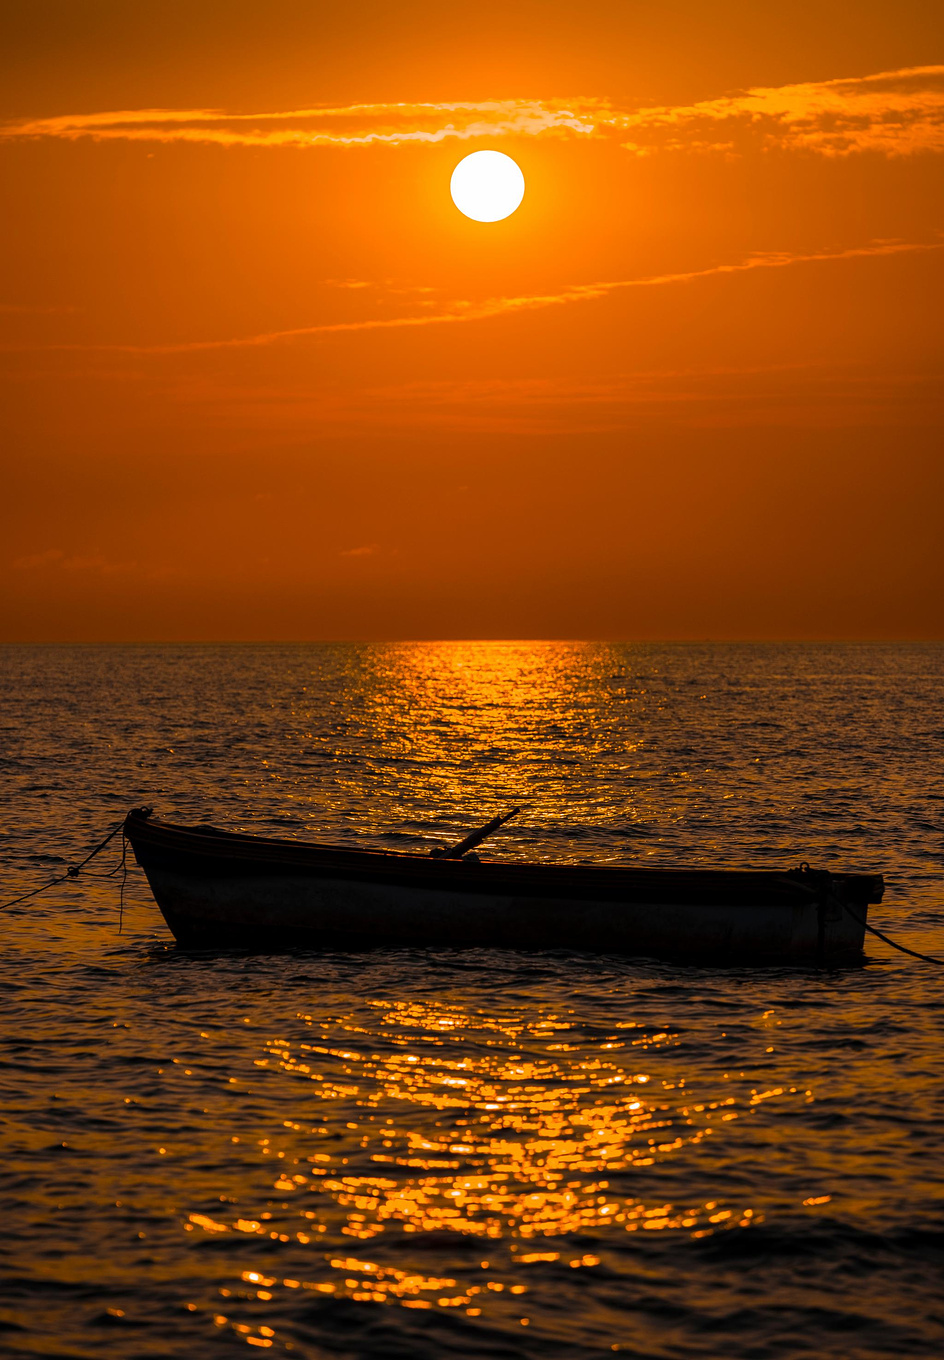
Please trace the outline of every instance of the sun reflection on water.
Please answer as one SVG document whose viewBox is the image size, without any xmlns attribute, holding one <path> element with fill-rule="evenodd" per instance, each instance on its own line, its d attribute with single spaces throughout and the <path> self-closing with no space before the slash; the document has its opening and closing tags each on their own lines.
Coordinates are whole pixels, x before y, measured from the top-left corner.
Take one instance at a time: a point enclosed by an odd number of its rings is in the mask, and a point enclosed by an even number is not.
<svg viewBox="0 0 944 1360">
<path fill-rule="evenodd" d="M 590 836 L 596 862 L 614 861 L 625 855 L 625 838 L 615 846 L 593 834 L 592 827 L 618 827 L 623 838 L 654 818 L 671 823 L 677 818 L 677 800 L 662 779 L 657 798 L 648 784 L 654 768 L 643 735 L 643 714 L 658 714 L 664 697 L 648 676 L 616 662 L 610 649 L 585 644 L 449 642 L 411 645 L 391 644 L 367 648 L 347 677 L 343 711 L 324 715 L 315 688 L 297 697 L 291 711 L 299 746 L 330 778 L 285 783 L 285 811 L 362 835 L 395 845 L 464 833 L 499 809 L 522 803 L 522 814 L 500 834 L 502 857 L 557 860 L 585 857 Z M 365 787 L 382 790 L 383 822 L 361 812 Z M 592 782 L 578 777 L 589 762 L 594 772 Z M 575 824 L 583 827 L 570 846 L 567 833 Z M 267 775 L 277 783 L 284 777 L 274 770 Z"/>
<path fill-rule="evenodd" d="M 697 1100 L 671 1068 L 678 1037 L 670 1031 L 623 1019 L 607 1033 L 592 1032 L 567 1013 L 545 1013 L 531 1019 L 440 1001 L 370 999 L 357 1017 L 299 1014 L 297 1035 L 271 1037 L 254 1064 L 266 1080 L 291 1083 L 284 1097 L 310 1116 L 284 1120 L 280 1129 L 254 1141 L 260 1163 L 268 1163 L 271 1190 L 266 1209 L 252 1216 L 191 1213 L 185 1228 L 207 1234 L 243 1234 L 305 1250 L 306 1268 L 287 1276 L 273 1269 L 268 1254 L 221 1292 L 225 1298 L 275 1305 L 293 1291 L 420 1309 L 462 1309 L 471 1318 L 516 1309 L 529 1290 L 528 1269 L 541 1266 L 574 1271 L 600 1266 L 601 1257 L 584 1249 L 589 1235 L 596 1244 L 634 1233 L 674 1233 L 697 1239 L 762 1221 L 754 1207 L 714 1201 L 675 1203 L 634 1192 L 633 1173 L 689 1152 L 774 1091 Z M 416 1249 L 435 1247 L 441 1259 L 450 1259 L 450 1245 L 477 1244 L 476 1260 L 454 1256 L 448 1273 L 426 1273 L 416 1264 Z M 275 1336 L 239 1324 L 240 1335 L 262 1346 Z M 221 1313 L 217 1325 L 236 1325 Z"/>
</svg>

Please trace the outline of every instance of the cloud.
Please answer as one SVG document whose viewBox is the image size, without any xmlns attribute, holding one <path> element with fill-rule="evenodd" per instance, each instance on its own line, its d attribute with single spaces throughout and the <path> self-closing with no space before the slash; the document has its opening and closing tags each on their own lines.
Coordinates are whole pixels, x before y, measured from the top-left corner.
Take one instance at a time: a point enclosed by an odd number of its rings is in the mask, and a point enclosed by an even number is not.
<svg viewBox="0 0 944 1360">
<path fill-rule="evenodd" d="M 810 263 L 829 262 L 943 250 L 944 242 L 920 243 L 877 241 L 864 246 L 840 250 L 803 253 L 767 252 L 753 254 L 738 262 L 710 266 L 702 269 L 568 286 L 556 292 L 453 301 L 440 312 L 315 324 L 232 338 L 200 340 L 148 345 L 115 343 L 30 345 L 9 344 L 0 346 L 3 351 L 45 350 L 120 353 L 135 355 L 170 355 L 219 350 L 256 348 L 331 335 L 454 324 L 485 320 L 518 313 L 601 299 L 615 293 L 632 289 L 681 285 L 705 279 L 766 269 L 781 269 Z"/>
<path fill-rule="evenodd" d="M 35 570 L 55 565 L 61 562 L 65 555 L 61 549 L 49 549 L 44 552 L 23 556 L 14 560 L 12 564 L 14 570 Z"/>
<path fill-rule="evenodd" d="M 614 115 L 610 125 L 633 133 L 634 140 L 622 144 L 636 154 L 649 155 L 659 150 L 736 151 L 758 143 L 765 149 L 812 152 L 829 157 L 846 156 L 856 152 L 874 152 L 890 156 L 944 151 L 944 66 L 924 66 L 854 78 L 758 88 L 686 106 L 655 107 Z"/>
<path fill-rule="evenodd" d="M 75 555 L 67 555 L 62 549 L 50 549 L 43 552 L 24 556 L 14 560 L 12 564 L 13 569 L 19 571 L 40 571 L 54 568 L 58 570 L 70 572 L 85 572 L 102 575 L 113 575 L 133 573 L 139 569 L 137 562 L 112 562 L 99 553 L 87 556 Z"/>
<path fill-rule="evenodd" d="M 381 550 L 379 545 L 374 543 L 341 551 L 338 556 L 355 558 L 362 557 L 367 557 L 377 555 Z"/>
<path fill-rule="evenodd" d="M 56 306 L 8 303 L 0 303 L 0 314 L 25 315 L 57 315 L 73 313 L 79 309 L 72 306 Z"/>
<path fill-rule="evenodd" d="M 203 380 L 168 388 L 168 399 L 186 407 L 186 419 L 279 441 L 308 445 L 315 431 L 319 436 L 363 430 L 394 432 L 458 432 L 544 434 L 634 430 L 651 423 L 697 426 L 767 424 L 806 427 L 891 424 L 927 427 L 941 418 L 942 396 L 938 375 L 932 371 L 890 370 L 885 365 L 804 361 L 794 363 L 669 366 L 651 369 L 628 369 L 598 377 L 592 375 L 494 378 L 419 379 L 339 390 L 334 384 L 304 381 L 254 385 L 215 374 Z M 341 551 L 338 556 L 366 560 L 395 555 L 391 548 L 368 544 Z"/>
<path fill-rule="evenodd" d="M 944 66 L 932 65 L 848 78 L 750 89 L 687 105 L 626 108 L 598 98 L 427 103 L 379 103 L 261 113 L 233 113 L 217 109 L 150 109 L 78 114 L 13 121 L 0 128 L 0 137 L 218 145 L 224 147 L 359 147 L 544 136 L 615 139 L 637 156 L 664 151 L 735 154 L 754 148 L 809 152 L 831 157 L 869 151 L 893 157 L 944 150 Z"/>
<path fill-rule="evenodd" d="M 41 138 L 139 141 L 164 143 L 185 142 L 225 146 L 300 147 L 399 145 L 413 143 L 436 144 L 448 139 L 468 140 L 482 137 L 537 136 L 548 132 L 569 135 L 593 135 L 596 125 L 586 111 L 578 113 L 562 101 L 503 100 L 485 102 L 369 104 L 254 114 L 235 114 L 213 109 L 151 109 L 68 115 L 8 123 L 0 129 L 0 136 L 15 138 Z"/>
</svg>

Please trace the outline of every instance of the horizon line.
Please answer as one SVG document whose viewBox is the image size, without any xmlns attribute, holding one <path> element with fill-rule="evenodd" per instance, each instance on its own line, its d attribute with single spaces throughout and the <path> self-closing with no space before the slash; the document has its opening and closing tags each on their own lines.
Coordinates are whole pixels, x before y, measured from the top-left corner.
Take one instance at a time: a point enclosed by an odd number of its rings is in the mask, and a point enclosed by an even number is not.
<svg viewBox="0 0 944 1360">
<path fill-rule="evenodd" d="M 303 639 L 201 639 L 159 638 L 124 640 L 108 639 L 68 640 L 46 639 L 0 639 L 0 647 L 288 647 L 481 644 L 494 645 L 538 645 L 696 646 L 944 646 L 944 633 L 938 636 L 912 637 L 866 636 L 844 637 L 788 636 L 771 638 L 698 636 L 645 638 L 556 636 L 526 637 L 465 636 L 461 637 L 374 637 Z"/>
</svg>

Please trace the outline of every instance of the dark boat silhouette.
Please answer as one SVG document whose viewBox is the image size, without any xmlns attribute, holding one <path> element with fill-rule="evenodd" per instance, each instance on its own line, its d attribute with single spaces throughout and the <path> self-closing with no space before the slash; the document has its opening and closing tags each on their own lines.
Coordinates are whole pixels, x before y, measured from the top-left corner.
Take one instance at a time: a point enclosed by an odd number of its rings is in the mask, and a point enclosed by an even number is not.
<svg viewBox="0 0 944 1360">
<path fill-rule="evenodd" d="M 225 832 L 207 826 L 185 827 L 154 819 L 147 808 L 129 812 L 123 828 L 169 928 L 181 945 L 198 948 L 241 948 L 418 946 L 613 951 L 667 959 L 787 961 L 861 953 L 868 905 L 881 901 L 884 885 L 880 875 L 832 874 L 803 867 L 781 871 L 673 869 L 482 861 L 379 850 L 367 850 Z"/>
</svg>

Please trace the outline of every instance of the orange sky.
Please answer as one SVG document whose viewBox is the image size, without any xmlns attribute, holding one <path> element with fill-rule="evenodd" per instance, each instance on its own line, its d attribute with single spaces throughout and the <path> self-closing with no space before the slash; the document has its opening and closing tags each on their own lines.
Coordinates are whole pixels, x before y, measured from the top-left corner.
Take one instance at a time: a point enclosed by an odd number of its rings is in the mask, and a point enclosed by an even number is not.
<svg viewBox="0 0 944 1360">
<path fill-rule="evenodd" d="M 352 4 L 33 0 L 6 4 L 0 17 L 0 333 L 4 470 L 0 635 L 5 640 L 289 639 L 497 637 L 708 638 L 944 638 L 942 291 L 944 252 L 944 9 L 937 3 L 706 4 Z M 469 222 L 449 201 L 449 174 L 462 155 L 485 146 L 518 160 L 528 185 L 521 209 L 502 223 Z"/>
</svg>

